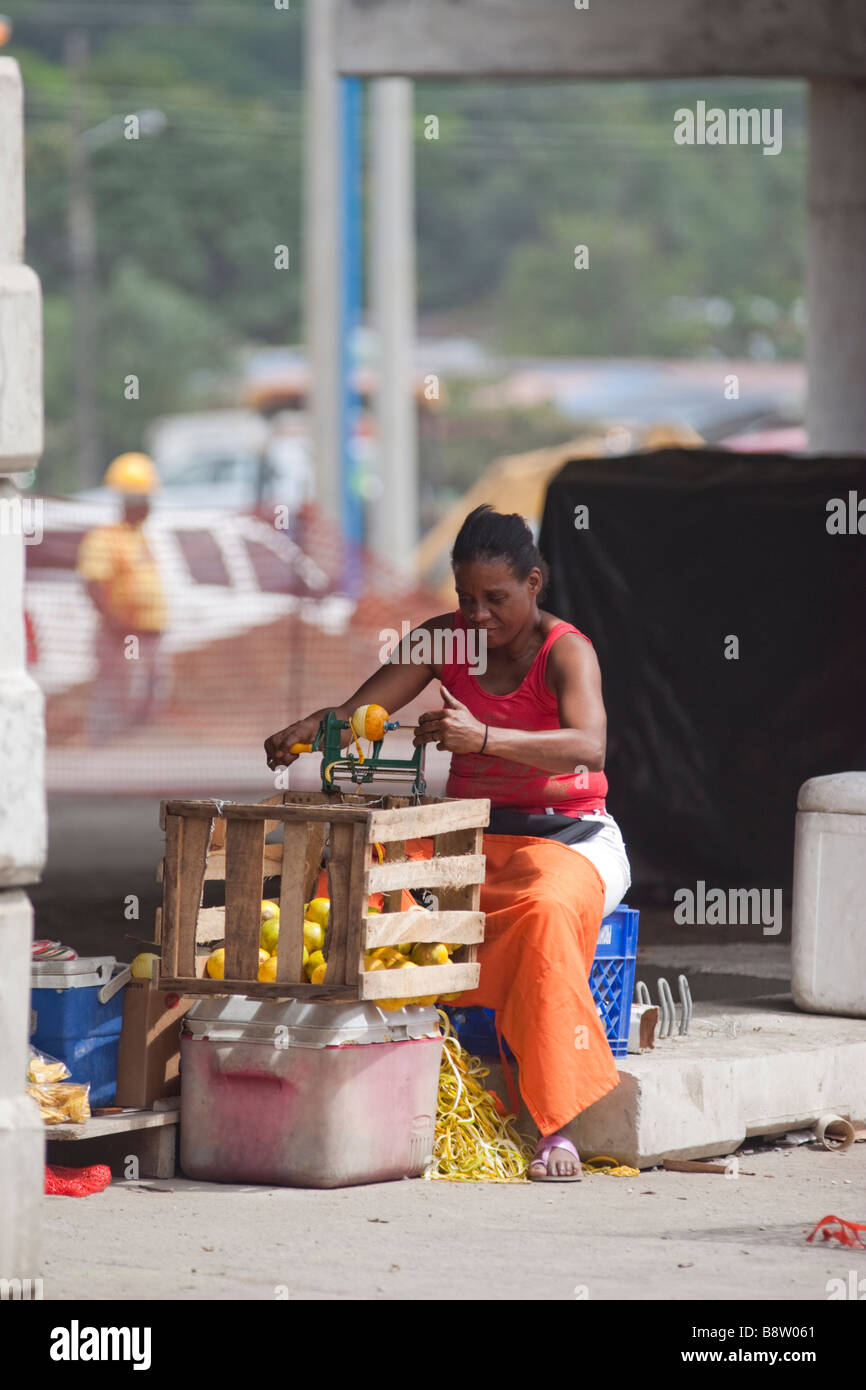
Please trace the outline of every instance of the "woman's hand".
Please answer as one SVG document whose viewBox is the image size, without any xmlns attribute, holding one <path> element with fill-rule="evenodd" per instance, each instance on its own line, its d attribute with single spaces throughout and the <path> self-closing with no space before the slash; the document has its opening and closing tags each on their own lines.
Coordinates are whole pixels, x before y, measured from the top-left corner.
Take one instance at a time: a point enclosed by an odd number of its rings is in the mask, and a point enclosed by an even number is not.
<svg viewBox="0 0 866 1390">
<path fill-rule="evenodd" d="M 315 738 L 324 712 L 320 710 L 290 725 L 266 739 L 264 746 L 268 766 L 272 769 L 279 765 L 290 766 L 300 755 L 289 751 L 293 744 L 311 744 Z"/>
<path fill-rule="evenodd" d="M 465 705 L 457 699 L 441 684 L 439 689 L 446 708 L 421 714 L 413 741 L 415 748 L 434 741 L 439 750 L 455 753 L 479 753 L 485 739 L 486 726 L 472 715 Z"/>
</svg>

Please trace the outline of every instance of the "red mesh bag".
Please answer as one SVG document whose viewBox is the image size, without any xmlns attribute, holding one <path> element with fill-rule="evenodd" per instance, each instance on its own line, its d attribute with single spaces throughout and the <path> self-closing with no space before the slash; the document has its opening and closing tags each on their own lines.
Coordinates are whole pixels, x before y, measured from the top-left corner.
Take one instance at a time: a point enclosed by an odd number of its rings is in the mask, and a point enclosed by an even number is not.
<svg viewBox="0 0 866 1390">
<path fill-rule="evenodd" d="M 851 1222 L 832 1214 L 821 1219 L 807 1237 L 807 1241 L 812 1242 L 819 1231 L 824 1241 L 835 1240 L 845 1246 L 866 1248 L 866 1224 Z"/>
<path fill-rule="evenodd" d="M 111 1183 L 111 1170 L 107 1165 L 98 1164 L 81 1168 L 77 1168 L 54 1165 L 46 1165 L 44 1190 L 47 1195 L 86 1196 L 103 1191 Z"/>
</svg>

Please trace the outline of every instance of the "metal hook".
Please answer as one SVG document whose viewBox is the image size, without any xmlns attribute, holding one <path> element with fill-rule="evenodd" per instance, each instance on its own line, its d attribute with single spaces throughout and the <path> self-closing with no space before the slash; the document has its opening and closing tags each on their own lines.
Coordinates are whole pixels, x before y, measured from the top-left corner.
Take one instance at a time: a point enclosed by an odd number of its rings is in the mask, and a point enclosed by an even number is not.
<svg viewBox="0 0 866 1390">
<path fill-rule="evenodd" d="M 672 993 L 666 978 L 660 977 L 658 981 L 659 998 L 662 1018 L 658 1036 L 662 1038 L 672 1035 L 675 1021 L 675 1013 Z"/>
<path fill-rule="evenodd" d="M 681 1009 L 681 1015 L 679 1029 L 680 1035 L 688 1034 L 693 1012 L 693 1003 L 688 980 L 684 974 L 678 975 L 678 981 Z"/>
</svg>

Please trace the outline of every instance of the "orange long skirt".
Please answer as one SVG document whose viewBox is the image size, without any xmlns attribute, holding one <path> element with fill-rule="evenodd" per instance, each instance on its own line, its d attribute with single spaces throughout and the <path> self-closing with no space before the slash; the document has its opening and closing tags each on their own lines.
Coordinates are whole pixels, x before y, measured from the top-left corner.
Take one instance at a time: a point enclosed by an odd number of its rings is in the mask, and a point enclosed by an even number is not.
<svg viewBox="0 0 866 1390">
<path fill-rule="evenodd" d="M 604 884 L 593 863 L 559 842 L 537 838 L 485 834 L 486 880 L 481 892 L 481 908 L 486 914 L 485 939 L 477 954 L 482 967 L 479 987 L 460 996 L 459 1005 L 495 1009 L 498 1025 L 519 1063 L 519 1089 L 542 1136 L 556 1132 L 618 1084 L 619 1075 L 588 985 L 603 912 Z"/>
</svg>

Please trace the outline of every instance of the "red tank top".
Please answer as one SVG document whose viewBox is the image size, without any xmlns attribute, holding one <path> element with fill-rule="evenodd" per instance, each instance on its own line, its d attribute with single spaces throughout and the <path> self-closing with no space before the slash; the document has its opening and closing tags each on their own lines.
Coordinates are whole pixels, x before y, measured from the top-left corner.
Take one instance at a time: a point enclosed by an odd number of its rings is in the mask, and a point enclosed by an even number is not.
<svg viewBox="0 0 866 1390">
<path fill-rule="evenodd" d="M 604 811 L 608 784 L 604 772 L 580 772 L 576 774 L 553 774 L 530 765 L 488 755 L 454 753 L 445 794 L 451 797 L 489 797 L 493 806 L 517 807 L 529 813 L 542 814 L 550 806 L 559 814 L 578 816 L 594 810 Z M 561 728 L 556 698 L 545 683 L 547 661 L 552 644 L 565 633 L 574 633 L 589 640 L 572 625 L 561 620 L 552 627 L 526 675 L 516 690 L 502 696 L 484 691 L 469 670 L 467 660 L 442 664 L 441 683 L 479 719 L 491 727 L 532 730 Z M 467 628 L 459 609 L 454 615 L 454 631 Z"/>
</svg>

